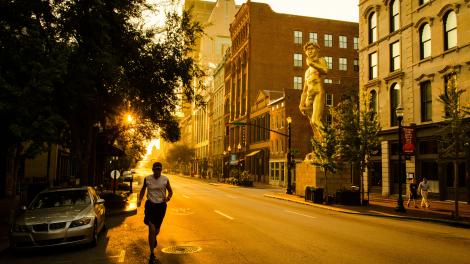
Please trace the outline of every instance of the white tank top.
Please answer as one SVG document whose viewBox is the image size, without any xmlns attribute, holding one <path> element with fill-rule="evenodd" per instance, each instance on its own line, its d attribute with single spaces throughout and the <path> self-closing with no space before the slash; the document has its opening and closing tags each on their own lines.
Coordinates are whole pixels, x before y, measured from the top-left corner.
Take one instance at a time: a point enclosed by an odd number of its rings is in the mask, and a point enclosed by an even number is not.
<svg viewBox="0 0 470 264">
<path fill-rule="evenodd" d="M 147 198 L 150 202 L 155 203 L 161 203 L 165 202 L 166 194 L 166 187 L 168 182 L 168 178 L 162 174 L 159 178 L 155 178 L 153 175 L 149 175 L 145 179 L 147 186 Z"/>
</svg>

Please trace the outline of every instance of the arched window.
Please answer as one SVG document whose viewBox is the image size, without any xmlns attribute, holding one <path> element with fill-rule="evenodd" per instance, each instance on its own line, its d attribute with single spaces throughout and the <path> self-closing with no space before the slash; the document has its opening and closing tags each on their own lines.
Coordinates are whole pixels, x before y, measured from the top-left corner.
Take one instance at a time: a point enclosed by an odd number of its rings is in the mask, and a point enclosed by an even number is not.
<svg viewBox="0 0 470 264">
<path fill-rule="evenodd" d="M 444 17 L 444 39 L 445 43 L 444 44 L 444 49 L 447 50 L 457 46 L 457 22 L 456 13 L 453 11 L 449 11 Z"/>
<path fill-rule="evenodd" d="M 370 96 L 369 107 L 371 111 L 376 112 L 377 110 L 377 92 L 374 90 L 373 89 L 370 93 Z"/>
<path fill-rule="evenodd" d="M 369 43 L 373 43 L 373 42 L 377 41 L 377 19 L 376 12 L 374 12 L 370 14 L 368 19 L 369 37 Z"/>
<path fill-rule="evenodd" d="M 398 106 L 400 102 L 399 95 L 400 97 L 400 85 L 397 83 L 393 83 L 390 88 L 390 108 L 391 126 L 397 126 L 398 124 L 396 113 L 396 109 Z"/>
<path fill-rule="evenodd" d="M 427 23 L 421 26 L 419 34 L 420 38 L 420 59 L 423 59 L 428 57 L 431 56 L 431 32 L 430 25 Z"/>
<path fill-rule="evenodd" d="M 399 29 L 400 27 L 399 11 L 400 11 L 399 5 L 399 1 L 397 0 L 392 0 L 390 3 L 390 32 L 393 32 Z"/>
</svg>

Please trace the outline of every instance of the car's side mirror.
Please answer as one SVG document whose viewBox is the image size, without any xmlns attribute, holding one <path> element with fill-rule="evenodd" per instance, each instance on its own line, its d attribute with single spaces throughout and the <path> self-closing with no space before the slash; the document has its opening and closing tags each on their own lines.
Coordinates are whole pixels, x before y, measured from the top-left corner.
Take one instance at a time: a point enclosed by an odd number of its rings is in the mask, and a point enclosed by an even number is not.
<svg viewBox="0 0 470 264">
<path fill-rule="evenodd" d="M 100 198 L 100 199 L 97 200 L 96 204 L 104 204 L 105 202 L 105 200 Z"/>
<path fill-rule="evenodd" d="M 27 209 L 28 208 L 24 205 L 19 208 L 23 211 L 26 211 Z"/>
</svg>

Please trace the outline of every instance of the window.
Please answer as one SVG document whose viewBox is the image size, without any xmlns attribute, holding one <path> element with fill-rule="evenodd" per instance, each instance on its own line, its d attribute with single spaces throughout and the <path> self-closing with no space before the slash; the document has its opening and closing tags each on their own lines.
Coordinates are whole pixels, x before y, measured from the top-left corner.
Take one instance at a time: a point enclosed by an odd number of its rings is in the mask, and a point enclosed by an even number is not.
<svg viewBox="0 0 470 264">
<path fill-rule="evenodd" d="M 332 35 L 330 34 L 325 34 L 324 37 L 324 46 L 327 47 L 332 47 L 333 43 Z"/>
<path fill-rule="evenodd" d="M 445 15 L 444 20 L 444 26 L 445 30 L 444 41 L 445 41 L 444 45 L 444 49 L 447 50 L 453 48 L 457 46 L 457 23 L 456 14 L 454 11 L 450 11 Z"/>
<path fill-rule="evenodd" d="M 328 67 L 328 69 L 332 69 L 333 67 L 333 62 L 332 57 L 325 56 L 327 57 L 324 57 Z"/>
<path fill-rule="evenodd" d="M 326 106 L 333 106 L 333 94 L 326 93 Z"/>
<path fill-rule="evenodd" d="M 371 14 L 370 14 L 368 19 L 369 43 L 372 43 L 377 41 L 377 20 L 376 13 L 374 12 Z"/>
<path fill-rule="evenodd" d="M 429 0 L 419 0 L 419 5 L 421 5 L 425 4 L 429 2 Z"/>
<path fill-rule="evenodd" d="M 369 54 L 369 80 L 371 80 L 376 79 L 378 74 L 377 63 L 377 52 L 376 52 Z"/>
<path fill-rule="evenodd" d="M 297 44 L 302 44 L 302 32 L 300 31 L 294 31 L 294 43 Z"/>
<path fill-rule="evenodd" d="M 358 50 L 359 48 L 359 39 L 358 37 L 354 37 L 353 40 L 353 45 L 355 50 Z"/>
<path fill-rule="evenodd" d="M 339 36 L 339 47 L 342 48 L 347 48 L 347 37 L 345 36 Z"/>
<path fill-rule="evenodd" d="M 347 59 L 345 58 L 339 58 L 339 70 L 346 71 L 347 71 Z"/>
<path fill-rule="evenodd" d="M 390 32 L 394 32 L 399 29 L 400 25 L 399 12 L 399 0 L 392 0 L 390 3 Z"/>
<path fill-rule="evenodd" d="M 378 111 L 377 110 L 377 92 L 374 90 L 373 89 L 370 93 L 369 109 L 374 112 Z"/>
<path fill-rule="evenodd" d="M 332 84 L 332 79 L 326 79 L 325 77 L 324 82 L 326 84 Z"/>
<path fill-rule="evenodd" d="M 298 76 L 294 76 L 294 89 L 297 89 L 302 90 L 302 77 Z"/>
<path fill-rule="evenodd" d="M 310 32 L 309 35 L 309 41 L 314 43 L 318 43 L 317 33 L 313 32 Z"/>
<path fill-rule="evenodd" d="M 421 162 L 420 161 L 421 175 L 426 176 L 428 180 L 438 180 L 439 178 L 438 172 L 439 174 L 438 163 L 434 160 L 423 160 Z"/>
<path fill-rule="evenodd" d="M 395 42 L 390 45 L 390 71 L 392 72 L 396 70 L 400 69 L 400 42 L 398 41 L 396 42 Z"/>
<path fill-rule="evenodd" d="M 420 59 L 423 59 L 428 57 L 431 56 L 431 32 L 430 25 L 427 23 L 423 25 L 420 30 Z"/>
<path fill-rule="evenodd" d="M 302 54 L 298 53 L 295 53 L 294 56 L 294 66 L 297 67 L 302 67 Z"/>
<path fill-rule="evenodd" d="M 353 67 L 354 71 L 358 72 L 359 70 L 358 59 L 354 59 L 353 62 Z"/>
<path fill-rule="evenodd" d="M 329 125 L 331 125 L 333 121 L 332 115 L 331 114 L 327 114 L 326 117 L 326 123 Z"/>
<path fill-rule="evenodd" d="M 396 108 L 397 108 L 399 104 L 400 86 L 398 83 L 393 83 L 390 90 L 390 110 L 391 122 L 391 126 L 397 126 L 398 124 L 398 122 L 396 114 Z"/>
<path fill-rule="evenodd" d="M 419 154 L 438 154 L 438 145 L 437 141 L 433 140 L 422 140 L 424 141 L 420 141 L 418 145 L 419 146 L 418 151 L 419 149 Z"/>
<path fill-rule="evenodd" d="M 431 85 L 430 81 L 426 81 L 421 83 L 420 82 L 421 103 L 421 121 L 423 122 L 432 120 L 432 100 Z"/>
</svg>

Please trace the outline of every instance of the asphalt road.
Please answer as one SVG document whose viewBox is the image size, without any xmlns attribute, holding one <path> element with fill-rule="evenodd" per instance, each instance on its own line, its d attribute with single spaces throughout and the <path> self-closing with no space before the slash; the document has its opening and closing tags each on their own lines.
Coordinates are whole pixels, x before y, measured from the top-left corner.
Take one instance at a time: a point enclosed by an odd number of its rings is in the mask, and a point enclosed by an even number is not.
<svg viewBox="0 0 470 264">
<path fill-rule="evenodd" d="M 263 193 L 283 190 L 273 189 L 239 188 L 234 186 L 213 184 L 171 175 L 170 179 L 175 193 L 168 205 L 167 213 L 158 240 L 159 244 L 157 256 L 162 263 L 188 264 L 205 263 L 222 264 L 229 263 L 371 263 L 470 263 L 470 230 L 431 223 L 345 214 L 289 202 L 264 197 Z M 107 230 L 101 234 L 98 246 L 94 248 L 63 248 L 20 253 L 15 254 L 7 252 L 0 256 L 0 263 L 56 264 L 81 263 L 148 263 L 147 228 L 143 223 L 143 204 L 136 215 L 128 216 L 114 216 L 107 219 Z M 194 253 L 185 253 L 185 250 L 200 250 Z M 182 254 L 162 253 L 167 250 Z"/>
</svg>

